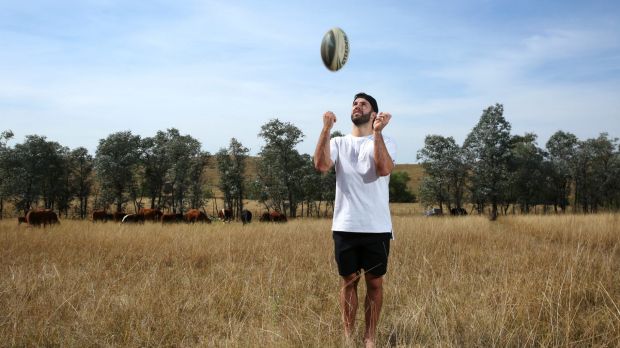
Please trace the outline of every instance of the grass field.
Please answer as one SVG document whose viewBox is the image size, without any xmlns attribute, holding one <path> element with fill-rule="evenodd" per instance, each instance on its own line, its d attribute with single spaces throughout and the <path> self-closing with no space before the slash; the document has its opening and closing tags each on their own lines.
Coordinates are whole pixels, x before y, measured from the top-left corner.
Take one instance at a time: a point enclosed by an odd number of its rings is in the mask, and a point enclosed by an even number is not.
<svg viewBox="0 0 620 348">
<path fill-rule="evenodd" d="M 60 226 L 44 229 L 21 227 L 13 219 L 0 221 L 0 346 L 123 346 L 336 347 L 342 345 L 338 303 L 338 281 L 333 255 L 329 220 L 296 220 L 283 225 L 265 224 L 158 225 L 128 226 L 64 220 Z M 620 346 L 620 215 L 508 216 L 494 223 L 480 217 L 449 218 L 394 216 L 395 233 L 385 285 L 384 307 L 379 325 L 378 346 L 467 346 L 604 346 Z M 358 338 L 363 330 L 363 311 L 358 311 Z"/>
</svg>

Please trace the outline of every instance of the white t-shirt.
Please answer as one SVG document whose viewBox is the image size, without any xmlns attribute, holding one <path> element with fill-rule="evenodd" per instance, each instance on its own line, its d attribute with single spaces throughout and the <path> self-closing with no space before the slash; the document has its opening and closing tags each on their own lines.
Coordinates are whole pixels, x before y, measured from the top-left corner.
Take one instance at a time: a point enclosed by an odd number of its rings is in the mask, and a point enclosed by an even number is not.
<svg viewBox="0 0 620 348">
<path fill-rule="evenodd" d="M 334 214 L 332 226 L 332 231 L 380 233 L 392 232 L 392 225 L 389 207 L 389 176 L 377 176 L 374 160 L 374 136 L 357 137 L 350 135 L 332 138 L 330 142 L 330 156 L 335 165 L 336 175 L 336 190 Z M 391 138 L 384 136 L 384 143 L 393 161 L 395 161 L 396 149 L 396 144 Z"/>
</svg>

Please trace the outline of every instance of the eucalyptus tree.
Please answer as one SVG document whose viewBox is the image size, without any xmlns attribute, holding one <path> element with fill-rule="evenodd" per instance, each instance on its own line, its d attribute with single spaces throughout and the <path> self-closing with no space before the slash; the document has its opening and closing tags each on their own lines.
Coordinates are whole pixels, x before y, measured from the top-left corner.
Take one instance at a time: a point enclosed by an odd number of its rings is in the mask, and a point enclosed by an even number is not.
<svg viewBox="0 0 620 348">
<path fill-rule="evenodd" d="M 618 144 L 618 138 L 609 138 L 608 133 L 601 133 L 599 137 L 579 142 L 576 153 L 575 190 L 575 204 L 579 204 L 583 212 L 596 212 L 600 206 L 613 209 L 617 206 L 618 191 L 620 187 L 618 180 L 618 174 L 620 174 L 620 163 L 617 150 Z"/>
<path fill-rule="evenodd" d="M 93 179 L 93 173 L 94 161 L 92 155 L 89 154 L 87 149 L 83 147 L 78 147 L 70 152 L 69 157 L 69 169 L 70 191 L 74 197 L 78 200 L 78 213 L 81 219 L 84 219 L 87 215 L 88 203 L 90 195 L 92 191 Z"/>
<path fill-rule="evenodd" d="M 428 178 L 422 181 L 422 185 L 425 185 L 424 191 L 425 203 L 438 204 L 441 210 L 443 207 L 443 203 L 447 203 L 448 209 L 452 208 L 452 203 L 458 208 L 462 207 L 467 175 L 467 164 L 465 160 L 463 149 L 456 144 L 455 140 L 451 137 L 445 137 L 438 135 L 429 135 L 425 137 L 425 146 L 418 151 L 417 158 L 421 163 Z"/>
<path fill-rule="evenodd" d="M 511 156 L 511 142 L 510 132 L 511 126 L 503 116 L 504 109 L 503 105 L 498 103 L 485 109 L 479 121 L 466 138 L 464 145 L 468 163 L 471 167 L 471 187 L 472 195 L 478 202 L 478 212 L 482 211 L 482 205 L 486 203 L 491 204 L 491 219 L 496 219 L 499 205 L 504 199 L 504 194 L 508 188 L 509 178 L 509 171 L 508 166 Z"/>
<path fill-rule="evenodd" d="M 102 196 L 104 199 L 104 205 L 114 204 L 118 212 L 123 211 L 123 205 L 128 202 L 131 191 L 135 190 L 137 186 L 137 171 L 140 164 L 141 154 L 141 139 L 139 135 L 134 135 L 129 131 L 122 131 L 110 135 L 104 139 L 100 139 L 96 152 L 94 165 Z"/>
<path fill-rule="evenodd" d="M 550 137 L 545 146 L 547 151 L 549 160 L 551 165 L 552 184 L 551 189 L 554 208 L 557 213 L 558 206 L 564 214 L 569 204 L 569 198 L 571 194 L 571 189 L 574 179 L 577 148 L 579 141 L 574 134 L 562 131 L 558 131 Z"/>
<path fill-rule="evenodd" d="M 396 203 L 412 203 L 416 201 L 416 197 L 409 189 L 407 185 L 410 180 L 410 177 L 408 173 L 404 171 L 395 171 L 390 175 L 389 190 L 389 201 Z"/>
<path fill-rule="evenodd" d="M 10 158 L 12 153 L 12 149 L 6 144 L 14 135 L 12 131 L 8 130 L 0 133 L 0 219 L 2 219 L 4 211 L 4 203 L 7 198 L 11 195 L 10 182 L 11 184 L 11 171 Z"/>
<path fill-rule="evenodd" d="M 33 206 L 41 203 L 46 209 L 56 209 L 66 189 L 66 161 L 68 149 L 53 141 L 48 141 L 45 136 L 33 135 L 27 135 L 23 144 L 16 144 L 12 153 L 10 161 L 11 162 L 12 194 L 16 208 L 25 212 Z"/>
<path fill-rule="evenodd" d="M 307 154 L 303 154 L 302 157 L 303 167 L 301 171 L 300 183 L 301 187 L 302 197 L 303 199 L 301 203 L 301 216 L 312 216 L 316 213 L 320 217 L 320 208 L 323 198 L 323 175 L 315 169 L 312 157 Z M 304 213 L 304 203 L 306 208 Z"/>
<path fill-rule="evenodd" d="M 508 190 L 512 197 L 506 200 L 506 203 L 514 203 L 519 204 L 521 212 L 526 213 L 530 213 L 530 208 L 540 203 L 545 203 L 545 193 L 547 190 L 546 183 L 547 185 L 546 172 L 544 166 L 544 159 L 545 155 L 544 151 L 537 146 L 536 140 L 537 136 L 532 133 L 526 133 L 524 136 L 516 135 L 511 138 L 511 149 L 512 155 L 509 162 L 510 180 L 510 186 Z"/>
<path fill-rule="evenodd" d="M 283 122 L 277 119 L 273 119 L 261 127 L 259 135 L 266 141 L 259 154 L 260 158 L 257 164 L 257 176 L 263 191 L 269 199 L 263 202 L 269 207 L 285 213 L 288 207 L 288 216 L 295 217 L 297 206 L 302 199 L 300 180 L 303 166 L 303 158 L 295 148 L 304 136 L 303 132 L 291 123 Z"/>
<path fill-rule="evenodd" d="M 243 208 L 243 199 L 246 193 L 245 175 L 246 167 L 246 162 L 248 157 L 249 149 L 245 147 L 236 139 L 232 138 L 228 148 L 221 148 L 216 155 L 216 160 L 220 178 L 219 187 L 224 195 L 225 206 L 233 211 L 234 216 L 239 216 Z"/>
<path fill-rule="evenodd" d="M 196 189 L 197 182 L 202 186 L 202 172 L 207 162 L 208 153 L 201 152 L 201 143 L 196 139 L 189 135 L 181 135 L 177 129 L 169 129 L 170 136 L 170 140 L 168 144 L 168 155 L 171 160 L 171 165 L 166 174 L 167 182 L 171 188 L 172 208 L 175 211 L 184 209 L 188 206 L 197 201 L 196 197 L 191 198 L 193 194 L 192 189 Z M 190 198 L 190 202 L 186 202 L 186 198 Z"/>
<path fill-rule="evenodd" d="M 141 180 L 141 186 L 149 199 L 151 208 L 160 207 L 163 205 L 162 199 L 164 187 L 166 180 L 166 175 L 170 169 L 172 164 L 172 159 L 170 155 L 169 144 L 174 133 L 169 130 L 166 132 L 158 131 L 155 136 L 142 139 L 142 161 L 143 174 Z"/>
</svg>

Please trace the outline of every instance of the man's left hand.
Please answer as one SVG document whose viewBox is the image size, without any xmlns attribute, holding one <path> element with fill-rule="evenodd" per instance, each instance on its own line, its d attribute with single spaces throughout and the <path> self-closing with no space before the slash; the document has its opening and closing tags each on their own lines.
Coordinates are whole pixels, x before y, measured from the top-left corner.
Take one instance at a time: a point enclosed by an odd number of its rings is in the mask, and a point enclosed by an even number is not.
<svg viewBox="0 0 620 348">
<path fill-rule="evenodd" d="M 384 112 L 380 112 L 375 118 L 373 123 L 374 131 L 382 131 L 387 125 L 392 117 L 390 113 Z"/>
</svg>

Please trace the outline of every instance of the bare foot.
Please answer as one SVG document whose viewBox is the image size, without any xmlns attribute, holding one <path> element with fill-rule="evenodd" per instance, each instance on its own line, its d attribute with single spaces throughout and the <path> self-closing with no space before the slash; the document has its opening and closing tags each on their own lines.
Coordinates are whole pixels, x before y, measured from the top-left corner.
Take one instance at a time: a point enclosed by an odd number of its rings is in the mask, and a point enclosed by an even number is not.
<svg viewBox="0 0 620 348">
<path fill-rule="evenodd" d="M 352 332 L 345 332 L 344 337 L 344 347 L 355 347 L 355 342 L 354 338 L 351 333 Z"/>
<path fill-rule="evenodd" d="M 374 339 L 367 338 L 364 340 L 365 348 L 375 348 L 375 344 Z"/>
</svg>

